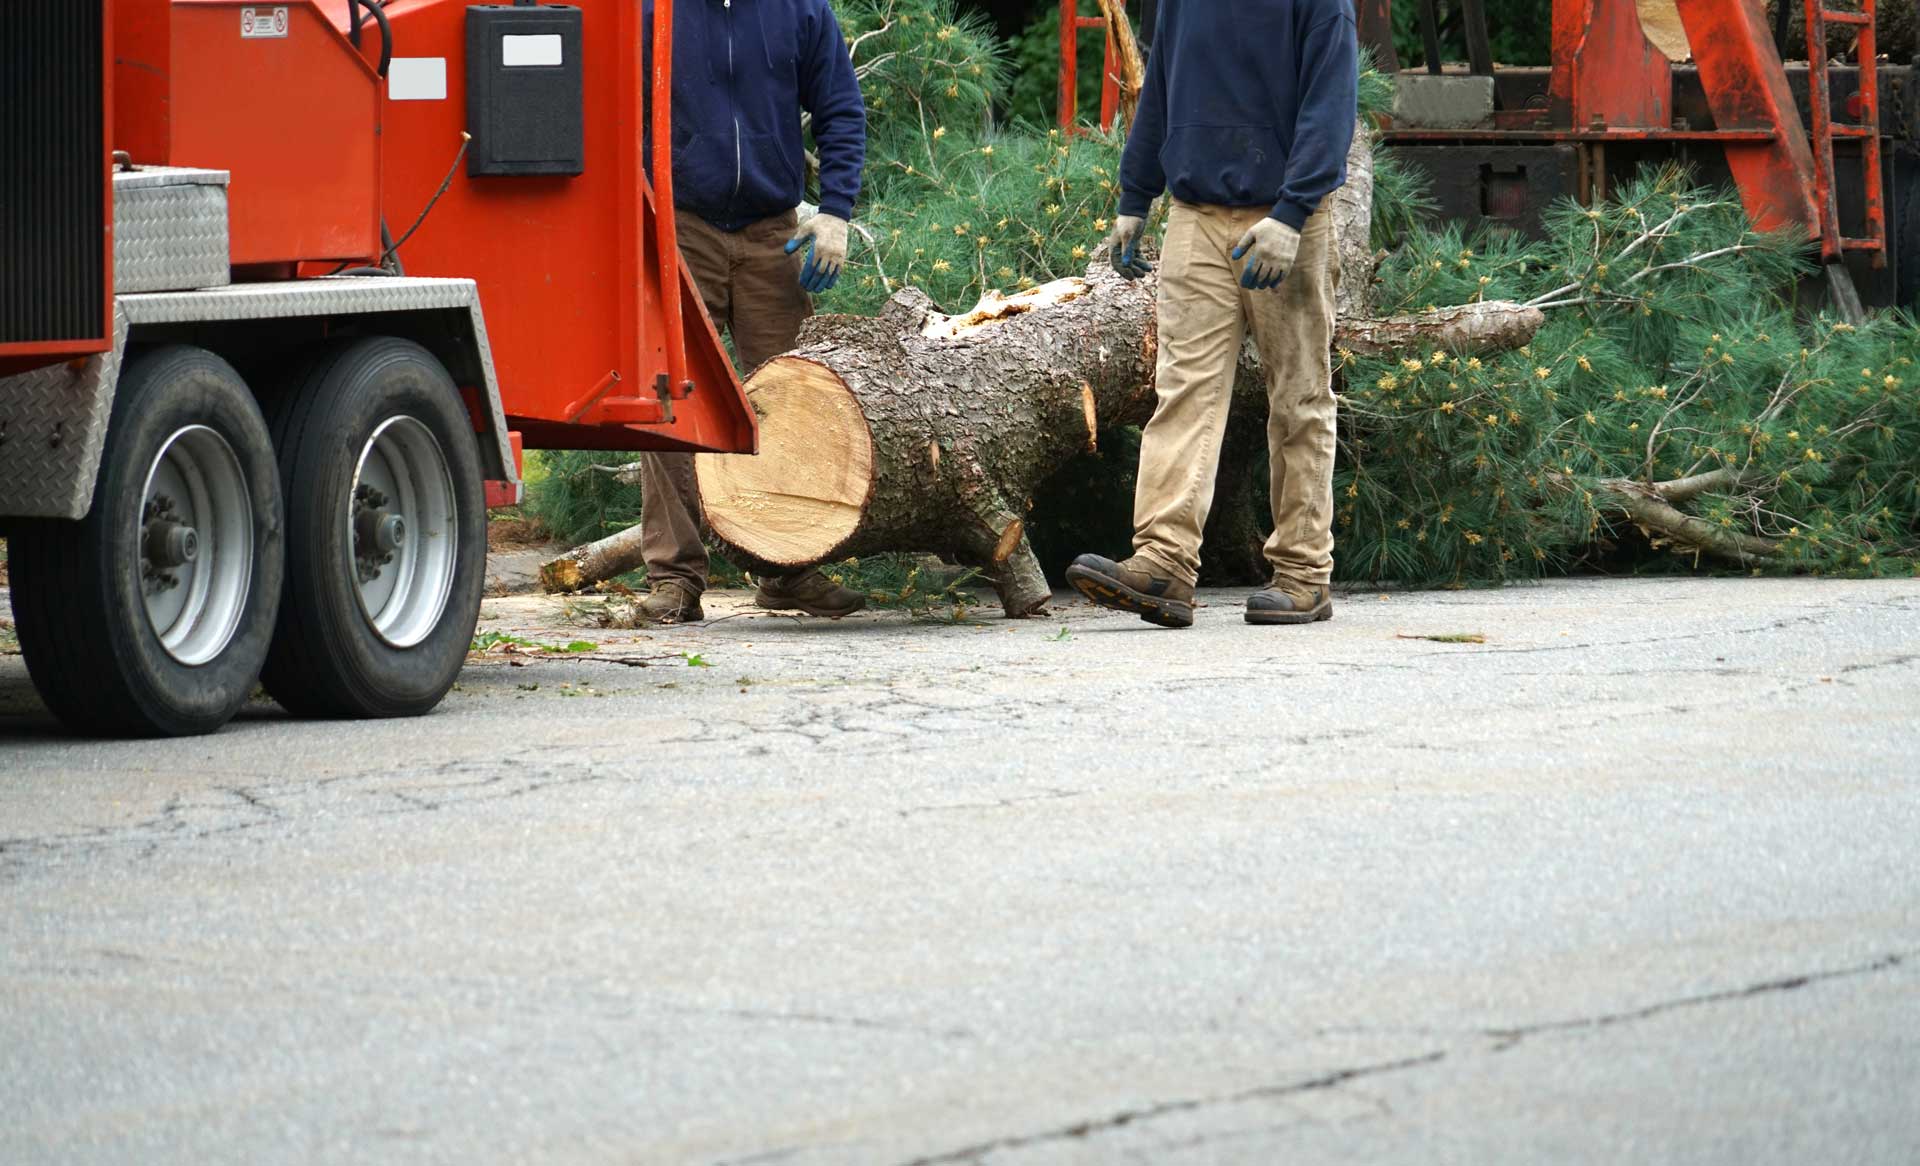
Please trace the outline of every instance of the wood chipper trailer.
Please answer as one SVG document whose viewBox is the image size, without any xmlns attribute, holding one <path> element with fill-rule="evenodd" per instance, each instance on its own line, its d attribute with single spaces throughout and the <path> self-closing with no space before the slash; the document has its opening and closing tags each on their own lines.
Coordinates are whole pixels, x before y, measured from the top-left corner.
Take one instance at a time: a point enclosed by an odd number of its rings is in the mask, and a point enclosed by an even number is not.
<svg viewBox="0 0 1920 1166">
<path fill-rule="evenodd" d="M 377 0 L 9 0 L 0 10 L 0 527 L 7 542 L 16 631 L 35 685 L 60 720 L 78 730 L 126 735 L 211 732 L 233 715 L 260 682 L 294 714 L 361 718 L 425 713 L 448 691 L 468 651 L 483 587 L 487 505 L 518 501 L 520 448 L 754 451 L 756 420 L 676 252 L 672 206 L 669 50 L 643 75 L 641 5 L 623 0 L 586 0 L 578 6 Z M 649 34 L 671 45 L 671 5 L 658 5 Z"/>
<path fill-rule="evenodd" d="M 1703 182 L 1736 185 L 1751 216 L 1765 228 L 1799 228 L 1817 247 L 1839 309 L 1857 312 L 1859 303 L 1912 306 L 1920 295 L 1920 100 L 1912 61 L 1883 61 L 1875 36 L 1877 11 L 1889 0 L 1780 0 L 1772 28 L 1761 0 L 1552 0 L 1552 65 L 1538 68 L 1495 67 L 1483 0 L 1457 0 L 1468 58 L 1466 71 L 1443 66 L 1436 0 L 1397 0 L 1417 11 L 1425 48 L 1425 69 L 1399 71 L 1395 118 L 1383 132 L 1399 156 L 1429 171 L 1440 213 L 1452 221 L 1503 224 L 1530 233 L 1539 229 L 1541 213 L 1558 197 L 1594 201 L 1645 163 L 1677 159 L 1691 164 Z M 1361 37 L 1384 68 L 1397 69 L 1392 35 L 1394 0 L 1356 0 Z M 1783 61 L 1789 20 L 1805 28 L 1808 61 Z M 1850 64 L 1830 60 L 1828 43 L 1850 43 Z"/>
</svg>

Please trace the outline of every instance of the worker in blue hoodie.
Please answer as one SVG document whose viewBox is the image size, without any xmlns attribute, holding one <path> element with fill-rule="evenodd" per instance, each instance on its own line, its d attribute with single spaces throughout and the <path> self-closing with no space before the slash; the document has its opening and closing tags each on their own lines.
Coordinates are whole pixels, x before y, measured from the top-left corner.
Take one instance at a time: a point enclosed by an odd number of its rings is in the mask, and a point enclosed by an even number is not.
<svg viewBox="0 0 1920 1166">
<path fill-rule="evenodd" d="M 793 347 L 802 324 L 812 313 L 810 294 L 827 291 L 837 281 L 848 251 L 849 223 L 861 186 L 866 134 L 865 108 L 849 52 L 828 0 L 673 0 L 672 175 L 680 251 L 716 327 L 729 332 L 742 373 Z M 708 556 L 700 534 L 700 503 L 689 453 L 642 455 L 642 543 L 651 587 L 642 608 L 655 622 L 670 623 L 702 619 L 701 598 L 708 579 Z M 864 606 L 864 596 L 813 571 L 762 579 L 755 601 L 762 606 L 838 618 Z M 810 115 L 819 168 L 819 210 L 803 226 L 797 222 L 807 171 L 803 115 Z M 647 72 L 651 74 L 651 0 L 644 3 Z"/>
<path fill-rule="evenodd" d="M 1067 570 L 1068 581 L 1097 604 L 1136 613 L 1161 627 L 1191 626 L 1199 557 L 1239 355 L 1250 329 L 1267 382 L 1273 531 L 1264 548 L 1271 580 L 1248 600 L 1244 618 L 1253 624 L 1303 624 L 1331 618 L 1332 494 L 1336 410 L 1329 356 L 1337 278 L 1335 236 L 1325 199 L 1343 184 L 1357 115 L 1357 37 L 1352 0 L 1160 0 L 1145 81 L 1122 160 L 1119 208 L 1109 243 L 1112 265 L 1123 277 L 1138 278 L 1152 270 L 1139 251 L 1151 203 L 1165 191 L 1173 196 L 1160 257 L 1156 412 L 1142 435 L 1132 556 L 1121 562 L 1083 554 Z"/>
</svg>

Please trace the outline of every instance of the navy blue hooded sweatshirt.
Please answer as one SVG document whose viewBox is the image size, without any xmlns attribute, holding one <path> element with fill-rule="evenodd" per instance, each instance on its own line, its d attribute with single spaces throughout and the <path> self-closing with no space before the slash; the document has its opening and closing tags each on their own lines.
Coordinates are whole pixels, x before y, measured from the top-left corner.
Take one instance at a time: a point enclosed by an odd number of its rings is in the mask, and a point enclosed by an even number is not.
<svg viewBox="0 0 1920 1166">
<path fill-rule="evenodd" d="M 810 112 L 820 167 L 821 212 L 849 220 L 860 190 L 865 150 L 865 109 L 853 65 L 829 0 L 673 0 L 672 161 L 675 204 L 727 232 L 793 209 L 804 197 L 805 159 L 801 112 Z M 651 74 L 653 0 L 645 0 L 645 68 Z"/>
<path fill-rule="evenodd" d="M 1342 185 L 1357 112 L 1357 40 L 1352 0 L 1161 0 L 1145 80 L 1122 161 L 1120 214 L 1143 216 L 1163 189 L 1186 202 L 1235 207 L 1270 205 L 1272 218 L 1300 230 L 1324 197 Z"/>
</svg>

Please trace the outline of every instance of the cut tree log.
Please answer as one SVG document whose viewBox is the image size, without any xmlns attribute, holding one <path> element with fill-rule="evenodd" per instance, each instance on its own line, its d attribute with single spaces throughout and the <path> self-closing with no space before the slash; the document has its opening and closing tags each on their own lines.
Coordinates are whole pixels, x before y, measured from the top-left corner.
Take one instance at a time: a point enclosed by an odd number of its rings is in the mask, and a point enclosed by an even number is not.
<svg viewBox="0 0 1920 1166">
<path fill-rule="evenodd" d="M 1126 281 L 1098 264 L 1085 277 L 1062 280 L 1011 297 L 991 294 L 970 312 L 946 317 L 918 289 L 902 289 L 876 317 L 819 316 L 808 322 L 798 348 L 761 366 L 745 387 L 761 419 L 761 453 L 752 456 L 700 455 L 695 468 L 709 527 L 734 561 L 749 570 L 774 574 L 879 551 L 931 551 L 986 570 L 1009 616 L 1032 615 L 1051 593 L 1024 531 L 1034 489 L 1069 458 L 1092 447 L 1101 428 L 1145 423 L 1154 407 L 1156 277 Z M 1437 310 L 1429 316 L 1339 321 L 1334 344 L 1352 349 L 1453 347 L 1482 352 L 1525 344 L 1544 319 L 1539 310 L 1504 301 Z M 636 527 L 570 551 L 542 568 L 549 591 L 575 591 L 642 565 Z M 1264 433 L 1265 390 L 1256 355 L 1249 346 L 1236 377 L 1236 430 Z"/>
<path fill-rule="evenodd" d="M 797 349 L 760 367 L 745 387 L 761 418 L 761 453 L 753 456 L 700 455 L 695 468 L 710 529 L 736 564 L 759 573 L 780 573 L 879 551 L 931 551 L 985 569 L 1010 617 L 1032 615 L 1051 595 L 1024 531 L 1035 488 L 1069 458 L 1092 447 L 1101 428 L 1148 421 L 1154 405 L 1156 276 L 1128 282 L 1098 263 L 1084 277 L 1061 280 L 1011 297 L 992 293 L 969 313 L 946 317 L 916 288 L 903 289 L 874 317 L 827 315 L 809 320 Z M 1444 347 L 1483 352 L 1525 344 L 1544 319 L 1539 310 L 1506 301 L 1447 308 L 1423 317 L 1340 320 L 1334 344 L 1351 349 Z M 542 568 L 549 591 L 575 591 L 642 565 L 636 527 L 570 551 Z M 1264 433 L 1265 390 L 1256 355 L 1249 345 L 1236 378 L 1236 430 Z"/>
<path fill-rule="evenodd" d="M 991 296 L 969 314 L 945 317 L 920 290 L 904 289 L 875 317 L 823 316 L 808 322 L 797 349 L 760 367 L 747 386 L 762 421 L 760 455 L 696 457 L 696 473 L 711 532 L 749 569 L 778 572 L 879 551 L 928 550 L 986 569 L 1009 616 L 1025 617 L 1042 609 L 1052 592 L 1024 534 L 1032 489 L 1066 457 L 1090 446 L 1101 424 L 1141 419 L 1151 411 L 1154 355 L 1152 280 L 1129 281 L 1097 272 L 1088 278 L 1064 280 L 1012 297 Z"/>
<path fill-rule="evenodd" d="M 1044 605 L 1052 592 L 1024 534 L 1034 489 L 1067 459 L 1091 446 L 1101 427 L 1145 423 L 1154 405 L 1154 277 L 1127 282 L 1099 264 L 1084 278 L 1061 280 L 1012 297 L 991 295 L 968 314 L 944 316 L 916 288 L 898 292 L 878 317 L 822 316 L 809 322 L 797 349 L 760 367 L 746 387 L 763 421 L 758 456 L 700 455 L 695 466 L 709 527 L 735 560 L 754 570 L 779 572 L 881 551 L 932 551 L 986 570 L 1009 617 L 1030 616 Z M 1343 321 L 1335 333 L 1338 345 L 1364 345 L 1389 332 L 1413 347 L 1469 342 L 1480 349 L 1525 343 L 1542 319 L 1537 309 L 1489 302 L 1437 313 L 1424 336 L 1417 321 Z M 1240 368 L 1236 390 L 1258 404 L 1240 411 L 1239 425 L 1264 423 L 1264 382 L 1251 352 Z"/>
</svg>

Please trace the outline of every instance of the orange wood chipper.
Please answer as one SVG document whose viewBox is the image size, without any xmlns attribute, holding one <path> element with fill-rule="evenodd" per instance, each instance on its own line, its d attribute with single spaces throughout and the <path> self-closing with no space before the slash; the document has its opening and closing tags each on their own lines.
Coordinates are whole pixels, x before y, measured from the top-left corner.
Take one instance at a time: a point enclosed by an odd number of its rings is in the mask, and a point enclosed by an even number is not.
<svg viewBox="0 0 1920 1166">
<path fill-rule="evenodd" d="M 658 5 L 645 30 L 639 3 L 587 0 L 577 5 L 379 0 L 9 0 L 0 10 L 0 528 L 7 541 L 14 623 L 32 677 L 51 710 L 74 729 L 139 735 L 208 732 L 228 720 L 260 682 L 295 714 L 358 717 L 419 714 L 436 706 L 465 662 L 485 575 L 486 506 L 518 501 L 521 448 L 754 451 L 756 420 L 676 251 L 671 190 L 670 51 L 643 74 L 643 39 L 670 46 L 672 5 Z"/>
<path fill-rule="evenodd" d="M 1552 65 L 1513 69 L 1493 62 L 1484 0 L 1449 0 L 1466 52 L 1465 69 L 1445 65 L 1437 0 L 1398 0 L 1414 9 L 1424 44 L 1425 68 L 1398 71 L 1396 109 L 1384 136 L 1400 155 L 1430 172 L 1441 214 L 1458 221 L 1487 221 L 1531 229 L 1556 196 L 1592 201 L 1644 163 L 1677 159 L 1692 165 L 1702 181 L 1735 185 L 1753 219 L 1763 227 L 1800 229 L 1816 246 L 1839 310 L 1857 313 L 1861 302 L 1906 305 L 1920 295 L 1920 103 L 1915 102 L 1913 63 L 1883 61 L 1876 40 L 1877 0 L 1779 0 L 1771 26 L 1762 0 L 1552 0 Z M 1361 37 L 1384 67 L 1398 69 L 1392 36 L 1394 0 L 1357 0 Z M 1806 34 L 1807 61 L 1786 61 L 1789 21 Z M 1829 44 L 1846 46 L 1839 61 L 1829 55 Z"/>
</svg>

